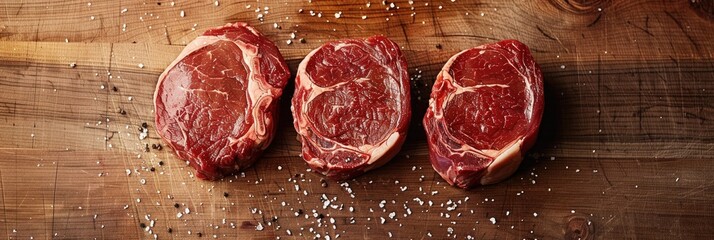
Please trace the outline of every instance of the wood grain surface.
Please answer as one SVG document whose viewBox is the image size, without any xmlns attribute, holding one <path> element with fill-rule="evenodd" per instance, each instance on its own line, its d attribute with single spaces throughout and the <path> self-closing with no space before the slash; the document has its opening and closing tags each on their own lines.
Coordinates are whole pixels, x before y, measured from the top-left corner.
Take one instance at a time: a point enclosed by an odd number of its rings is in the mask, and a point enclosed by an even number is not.
<svg viewBox="0 0 714 240">
<path fill-rule="evenodd" d="M 193 238 L 254 239 L 389 239 L 618 239 L 709 239 L 714 237 L 714 153 L 714 4 L 710 1 L 581 0 L 517 1 L 416 0 L 412 1 L 251 1 L 205 0 L 191 1 L 5 0 L 0 3 L 0 210 L 0 235 L 12 239 L 188 239 Z M 310 172 L 299 156 L 300 149 L 289 112 L 292 84 L 285 90 L 277 139 L 255 166 L 236 176 L 213 182 L 199 180 L 168 148 L 146 150 L 147 146 L 162 143 L 153 129 L 152 95 L 158 76 L 188 43 L 206 29 L 241 20 L 258 28 L 278 45 L 294 73 L 303 56 L 326 41 L 383 34 L 400 44 L 407 58 L 411 75 L 414 113 L 408 140 L 400 154 L 385 166 L 348 182 L 323 181 L 320 175 Z M 515 175 L 503 183 L 466 191 L 448 186 L 431 168 L 421 121 L 435 75 L 450 56 L 463 49 L 507 38 L 517 39 L 529 45 L 545 76 L 546 106 L 539 140 Z M 145 122 L 149 124 L 149 137 L 140 141 L 138 127 Z"/>
</svg>

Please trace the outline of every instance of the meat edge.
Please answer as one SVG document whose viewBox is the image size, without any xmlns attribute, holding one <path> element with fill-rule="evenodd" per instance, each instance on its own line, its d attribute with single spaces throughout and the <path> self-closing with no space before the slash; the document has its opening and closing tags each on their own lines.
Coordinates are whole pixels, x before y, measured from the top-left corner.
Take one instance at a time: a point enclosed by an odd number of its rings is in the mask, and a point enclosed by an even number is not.
<svg viewBox="0 0 714 240">
<path fill-rule="evenodd" d="M 436 131 L 431 129 L 432 125 L 431 120 L 436 124 L 444 119 L 435 118 L 436 101 L 434 99 L 442 92 L 436 88 L 448 80 L 453 80 L 453 78 L 449 73 L 452 64 L 462 54 L 475 49 L 484 49 L 492 45 L 509 44 L 520 45 L 524 54 L 528 59 L 527 65 L 532 64 L 534 71 L 532 76 L 536 84 L 534 92 L 534 99 L 532 115 L 532 121 L 524 136 L 515 139 L 505 148 L 495 153 L 483 155 L 494 160 L 485 168 L 476 171 L 455 169 L 453 164 L 443 173 L 436 169 L 436 165 L 443 159 L 448 162 L 452 162 L 447 157 L 436 153 L 442 153 L 432 145 L 441 143 L 428 142 L 430 153 L 430 161 L 435 169 L 449 184 L 457 186 L 461 188 L 469 188 L 478 185 L 486 185 L 498 183 L 513 175 L 520 165 L 524 157 L 525 152 L 533 146 L 538 134 L 538 129 L 542 118 L 543 94 L 542 74 L 539 66 L 533 59 L 529 49 L 526 45 L 516 40 L 504 40 L 499 42 L 483 45 L 461 51 L 450 58 L 439 73 L 435 82 L 428 108 L 423 120 L 423 123 L 428 137 Z M 443 109 L 437 113 L 443 115 Z M 482 153 L 478 148 L 475 152 Z"/>
<path fill-rule="evenodd" d="M 178 150 L 184 148 L 175 145 L 173 141 L 168 141 L 160 129 L 156 128 L 157 133 L 174 151 L 182 159 L 188 161 L 197 172 L 197 176 L 203 179 L 213 180 L 221 177 L 226 174 L 251 166 L 274 139 L 278 119 L 277 106 L 282 93 L 282 88 L 274 87 L 267 83 L 266 79 L 255 80 L 259 72 L 260 63 L 254 60 L 258 55 L 258 48 L 237 39 L 228 39 L 224 35 L 216 36 L 201 35 L 189 43 L 161 74 L 157 82 L 153 97 L 155 115 L 158 114 L 159 87 L 163 84 L 169 71 L 171 70 L 187 56 L 192 53 L 219 41 L 228 41 L 240 48 L 243 55 L 242 59 L 249 68 L 250 72 L 248 82 L 248 98 L 250 102 L 252 123 L 247 132 L 232 144 L 241 144 L 242 148 L 236 151 L 236 155 L 231 162 L 215 162 L 213 169 L 203 164 L 197 157 L 186 154 Z M 264 36 L 245 23 L 229 23 L 223 26 L 207 30 L 208 31 L 229 27 L 245 27 L 256 36 L 264 38 Z M 218 176 L 213 176 L 205 173 L 211 170 L 218 172 Z M 254 97 L 255 90 L 260 90 L 263 94 Z M 253 141 L 246 141 L 251 135 L 255 137 Z M 182 131 L 185 140 L 187 139 L 186 132 Z M 158 118 L 155 118 L 155 125 L 158 126 Z"/>
</svg>

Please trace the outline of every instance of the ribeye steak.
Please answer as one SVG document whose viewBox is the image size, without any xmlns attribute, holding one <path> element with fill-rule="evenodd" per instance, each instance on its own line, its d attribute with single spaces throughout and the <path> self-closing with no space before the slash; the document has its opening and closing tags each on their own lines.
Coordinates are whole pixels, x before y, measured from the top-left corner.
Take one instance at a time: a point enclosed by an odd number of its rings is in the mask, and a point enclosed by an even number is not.
<svg viewBox="0 0 714 240">
<path fill-rule="evenodd" d="M 332 179 L 341 180 L 351 178 L 369 170 L 384 164 L 394 157 L 404 142 L 411 114 L 409 80 L 406 61 L 397 44 L 383 36 L 375 36 L 362 40 L 345 40 L 327 43 L 311 52 L 299 65 L 292 105 L 294 124 L 302 144 L 302 157 L 310 167 Z"/>
<path fill-rule="evenodd" d="M 423 121 L 427 135 L 431 162 L 435 170 L 450 184 L 465 188 L 499 182 L 513 174 L 520 164 L 525 153 L 535 142 L 543 110 L 543 83 L 540 68 L 535 62 L 527 46 L 515 40 L 505 40 L 500 42 L 484 45 L 463 51 L 451 57 L 438 75 L 433 87 L 428 109 Z"/>
<path fill-rule="evenodd" d="M 204 179 L 216 179 L 251 165 L 272 140 L 275 131 L 278 105 L 279 99 L 290 75 L 287 65 L 275 45 L 255 29 L 242 22 L 208 30 L 186 46 L 177 59 L 173 61 L 159 77 L 154 97 L 157 132 L 175 151 L 179 157 L 189 162 L 191 166 L 197 170 L 197 177 Z"/>
</svg>

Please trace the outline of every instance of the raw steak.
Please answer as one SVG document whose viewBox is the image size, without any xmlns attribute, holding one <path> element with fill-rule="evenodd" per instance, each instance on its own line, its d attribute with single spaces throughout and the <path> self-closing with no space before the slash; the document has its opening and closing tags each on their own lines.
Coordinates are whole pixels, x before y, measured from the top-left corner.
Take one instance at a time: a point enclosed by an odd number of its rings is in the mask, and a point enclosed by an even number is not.
<svg viewBox="0 0 714 240">
<path fill-rule="evenodd" d="M 332 179 L 339 180 L 348 179 L 384 164 L 394 157 L 404 142 L 411 114 L 410 99 L 410 89 L 406 61 L 397 44 L 382 36 L 374 36 L 363 40 L 345 40 L 327 43 L 311 52 L 299 65 L 296 81 L 295 93 L 292 100 L 292 111 L 295 126 L 302 144 L 302 157 L 310 167 Z"/>
<path fill-rule="evenodd" d="M 208 30 L 186 46 L 177 59 L 173 61 L 159 77 L 154 97 L 156 117 L 156 128 L 159 134 L 175 151 L 179 157 L 189 162 L 191 166 L 197 170 L 197 176 L 202 179 L 216 179 L 251 165 L 272 140 L 276 128 L 278 102 L 290 74 L 286 64 L 275 45 L 256 30 L 244 23 L 235 23 Z"/>
<path fill-rule="evenodd" d="M 534 61 L 527 46 L 515 40 L 506 40 L 496 43 L 488 44 L 460 52 L 452 57 L 445 65 L 437 77 L 432 90 L 429 106 L 423 121 L 427 136 L 432 166 L 441 176 L 451 184 L 464 188 L 495 183 L 503 180 L 514 173 L 522 160 L 524 154 L 535 142 L 543 110 L 543 84 L 540 68 Z"/>
</svg>

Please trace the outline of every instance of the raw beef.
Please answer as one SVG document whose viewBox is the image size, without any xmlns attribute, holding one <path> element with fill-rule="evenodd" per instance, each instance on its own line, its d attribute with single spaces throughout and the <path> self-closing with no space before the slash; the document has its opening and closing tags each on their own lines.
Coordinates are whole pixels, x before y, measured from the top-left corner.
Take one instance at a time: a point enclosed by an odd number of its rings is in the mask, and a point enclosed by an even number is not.
<svg viewBox="0 0 714 240">
<path fill-rule="evenodd" d="M 244 23 L 235 23 L 208 30 L 186 46 L 177 59 L 173 61 L 159 77 L 154 97 L 156 117 L 156 128 L 159 134 L 175 151 L 180 158 L 188 161 L 197 171 L 197 176 L 202 179 L 216 179 L 251 165 L 272 140 L 275 131 L 278 105 L 279 99 L 290 75 L 287 65 L 275 45 L 256 30 Z"/>
<path fill-rule="evenodd" d="M 299 65 L 296 81 L 295 93 L 292 100 L 292 109 L 294 124 L 302 144 L 302 157 L 310 167 L 332 179 L 339 180 L 348 179 L 384 164 L 394 157 L 404 142 L 411 114 L 409 81 L 406 62 L 397 44 L 383 36 L 375 36 L 362 40 L 345 40 L 328 43 L 312 51 Z"/>
<path fill-rule="evenodd" d="M 503 180 L 516 171 L 526 151 L 534 144 L 541 119 L 544 104 L 542 75 L 539 67 L 534 61 L 527 46 L 515 40 L 506 40 L 496 43 L 488 44 L 460 52 L 452 57 L 445 65 L 437 77 L 432 90 L 429 106 L 423 121 L 427 135 L 431 162 L 436 171 L 451 184 L 464 188 L 495 183 Z"/>
</svg>

